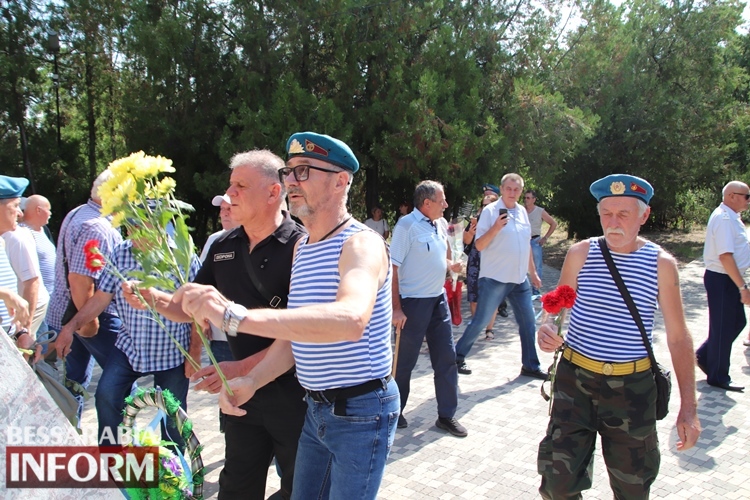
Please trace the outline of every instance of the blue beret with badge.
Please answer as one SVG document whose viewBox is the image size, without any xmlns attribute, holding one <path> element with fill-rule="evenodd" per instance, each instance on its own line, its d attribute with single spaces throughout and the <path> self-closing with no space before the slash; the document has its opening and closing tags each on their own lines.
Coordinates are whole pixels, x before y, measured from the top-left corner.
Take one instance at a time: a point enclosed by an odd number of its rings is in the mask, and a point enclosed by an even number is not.
<svg viewBox="0 0 750 500">
<path fill-rule="evenodd" d="M 20 198 L 28 186 L 29 184 L 29 180 L 25 178 L 0 175 L 0 199 L 5 199 Z"/>
<path fill-rule="evenodd" d="M 288 139 L 286 147 L 287 155 L 287 160 L 298 156 L 314 158 L 322 160 L 350 171 L 355 174 L 359 168 L 359 163 L 349 146 L 340 140 L 327 135 L 310 132 L 299 132 L 294 134 Z"/>
<path fill-rule="evenodd" d="M 499 196 L 500 194 L 500 190 L 498 186 L 491 184 L 488 183 L 483 186 L 482 190 L 483 192 L 487 191 L 491 191 L 495 193 L 495 194 Z"/>
<path fill-rule="evenodd" d="M 612 174 L 596 181 L 591 184 L 590 189 L 591 194 L 599 201 L 604 198 L 624 196 L 637 198 L 648 204 L 654 193 L 653 188 L 649 182 L 644 179 L 634 176 L 626 174 Z"/>
</svg>

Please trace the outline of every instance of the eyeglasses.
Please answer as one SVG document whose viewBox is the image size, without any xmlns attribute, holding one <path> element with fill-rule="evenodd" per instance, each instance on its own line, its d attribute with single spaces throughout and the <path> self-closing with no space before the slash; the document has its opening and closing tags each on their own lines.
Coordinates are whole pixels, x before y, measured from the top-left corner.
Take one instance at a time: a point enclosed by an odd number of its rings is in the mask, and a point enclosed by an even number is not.
<svg viewBox="0 0 750 500">
<path fill-rule="evenodd" d="M 300 165 L 293 167 L 284 167 L 278 170 L 280 180 L 283 184 L 285 178 L 292 172 L 294 172 L 294 176 L 297 182 L 301 182 L 306 181 L 309 177 L 309 170 L 312 169 L 329 173 L 340 173 L 341 171 L 326 169 L 310 165 Z"/>
<path fill-rule="evenodd" d="M 745 200 L 750 200 L 750 193 L 731 193 L 733 194 L 746 197 L 745 198 Z"/>
</svg>

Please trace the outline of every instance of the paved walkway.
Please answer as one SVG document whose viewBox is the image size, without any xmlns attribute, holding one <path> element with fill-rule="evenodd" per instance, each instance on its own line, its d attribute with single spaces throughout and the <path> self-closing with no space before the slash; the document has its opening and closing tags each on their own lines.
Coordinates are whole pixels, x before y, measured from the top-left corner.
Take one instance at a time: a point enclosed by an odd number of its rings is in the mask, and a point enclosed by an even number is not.
<svg viewBox="0 0 750 500">
<path fill-rule="evenodd" d="M 515 323 L 510 319 L 499 318 L 495 326 L 496 339 L 492 342 L 478 341 L 468 361 L 474 373 L 469 376 L 460 375 L 459 419 L 469 430 L 468 438 L 456 438 L 437 429 L 434 425 L 437 416 L 429 358 L 423 353 L 414 372 L 410 400 L 405 412 L 410 427 L 398 430 L 379 496 L 383 499 L 525 499 L 538 498 L 539 477 L 536 471 L 536 450 L 548 422 L 547 405 L 540 395 L 540 381 L 520 376 L 520 346 Z M 662 456 L 661 471 L 652 489 L 652 498 L 666 499 L 709 498 L 750 498 L 750 484 L 747 480 L 747 466 L 750 453 L 750 394 L 730 393 L 708 386 L 702 373 L 697 370 L 699 410 L 703 433 L 696 447 L 684 453 L 675 452 L 677 438 L 674 423 L 679 407 L 679 394 L 675 383 L 669 416 L 658 424 Z M 195 423 L 196 434 L 205 446 L 203 457 L 207 469 L 206 498 L 217 498 L 218 478 L 223 462 L 224 437 L 218 432 L 216 396 L 191 392 L 189 398 L 189 413 Z M 702 262 L 693 262 L 682 269 L 681 278 L 688 321 L 697 347 L 707 336 L 707 311 L 702 279 Z M 740 338 L 733 348 L 731 375 L 736 383 L 750 387 L 749 350 L 744 349 Z M 601 454 L 597 450 L 594 487 L 585 494 L 585 498 L 612 498 Z M 660 317 L 656 327 L 655 355 L 663 365 L 671 365 Z M 87 426 L 96 426 L 95 411 L 91 400 L 87 404 L 84 421 Z M 558 280 L 558 271 L 545 267 L 544 282 L 548 288 Z M 274 469 L 269 469 L 268 495 L 275 492 L 279 484 Z M 544 367 L 551 363 L 552 355 L 539 353 Z M 465 324 L 453 329 L 457 339 Z M 463 318 L 471 317 L 466 310 Z"/>
</svg>

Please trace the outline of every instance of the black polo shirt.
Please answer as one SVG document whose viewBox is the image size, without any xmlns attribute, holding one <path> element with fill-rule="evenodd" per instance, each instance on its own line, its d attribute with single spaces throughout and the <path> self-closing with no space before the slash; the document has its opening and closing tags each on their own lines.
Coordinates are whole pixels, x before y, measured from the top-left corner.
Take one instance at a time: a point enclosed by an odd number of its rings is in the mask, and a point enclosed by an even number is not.
<svg viewBox="0 0 750 500">
<path fill-rule="evenodd" d="M 288 212 L 282 211 L 284 220 L 274 233 L 256 245 L 249 254 L 249 239 L 242 226 L 227 232 L 213 243 L 205 260 L 194 281 L 201 284 L 212 285 L 227 298 L 250 309 L 270 307 L 269 302 L 256 288 L 248 272 L 248 266 L 252 266 L 257 279 L 271 296 L 278 296 L 281 300 L 279 308 L 286 308 L 289 290 L 294 247 L 296 242 L 307 232 L 302 226 L 292 220 Z M 240 360 L 271 346 L 273 339 L 244 334 L 239 334 L 235 337 L 228 336 L 229 345 L 235 359 Z"/>
</svg>

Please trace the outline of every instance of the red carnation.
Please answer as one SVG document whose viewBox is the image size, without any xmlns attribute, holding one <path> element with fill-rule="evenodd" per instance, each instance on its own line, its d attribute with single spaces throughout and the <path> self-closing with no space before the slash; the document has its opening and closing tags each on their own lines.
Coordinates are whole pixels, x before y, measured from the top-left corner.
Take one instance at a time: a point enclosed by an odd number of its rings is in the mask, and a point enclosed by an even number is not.
<svg viewBox="0 0 750 500">
<path fill-rule="evenodd" d="M 556 289 L 556 293 L 563 303 L 562 307 L 570 309 L 574 305 L 576 298 L 576 291 L 571 287 L 567 285 L 561 285 Z"/>
<path fill-rule="evenodd" d="M 98 247 L 99 243 L 98 240 L 93 239 L 86 242 L 84 246 L 85 262 L 85 267 L 92 272 L 97 272 L 106 264 Z"/>
<path fill-rule="evenodd" d="M 86 268 L 92 272 L 97 272 L 104 267 L 104 261 L 98 257 L 94 256 L 93 258 L 87 258 L 85 262 Z"/>
<path fill-rule="evenodd" d="M 86 242 L 84 246 L 84 253 L 87 260 L 89 260 L 101 256 L 101 252 L 98 247 L 99 243 L 98 240 L 93 239 Z"/>
<path fill-rule="evenodd" d="M 547 313 L 554 315 L 559 314 L 563 307 L 564 307 L 564 303 L 561 297 L 557 292 L 557 290 L 552 290 L 554 291 L 549 292 L 541 297 L 543 308 Z"/>
</svg>

